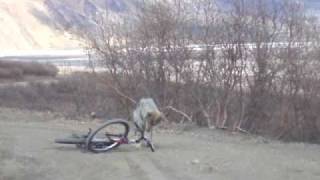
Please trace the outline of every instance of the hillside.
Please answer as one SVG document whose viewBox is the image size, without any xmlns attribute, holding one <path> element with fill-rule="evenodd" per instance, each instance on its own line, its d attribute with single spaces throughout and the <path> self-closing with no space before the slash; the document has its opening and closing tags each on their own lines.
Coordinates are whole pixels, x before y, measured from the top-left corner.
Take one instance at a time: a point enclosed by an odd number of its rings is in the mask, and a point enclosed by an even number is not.
<svg viewBox="0 0 320 180">
<path fill-rule="evenodd" d="M 70 48 L 74 48 L 78 46 L 78 42 L 70 39 L 71 37 L 69 34 L 51 27 L 44 23 L 38 18 L 34 14 L 34 12 L 40 12 L 43 14 L 49 14 L 43 0 L 0 0 L 0 44 L 0 48 L 2 51 L 13 50 L 20 50 L 43 49 L 55 49 Z"/>
<path fill-rule="evenodd" d="M 78 38 L 74 37 L 65 31 L 74 32 L 84 28 L 94 28 L 93 20 L 98 12 L 107 8 L 113 13 L 121 13 L 135 10 L 135 7 L 143 0 L 8 0 L 0 0 L 0 47 L 1 51 L 14 50 L 57 49 L 73 49 L 79 47 Z M 304 0 L 306 7 L 311 10 L 312 13 L 318 13 L 320 9 L 320 2 L 317 0 Z M 223 6 L 227 6 L 229 0 L 219 0 Z"/>
<path fill-rule="evenodd" d="M 136 0 L 54 0 L 0 0 L 0 47 L 1 51 L 50 49 L 73 49 L 79 47 L 79 43 L 76 39 L 78 39 L 65 31 L 76 30 L 86 27 L 94 27 L 92 23 L 91 23 L 97 11 L 107 8 L 116 13 L 129 10 L 131 4 L 135 4 Z"/>
</svg>

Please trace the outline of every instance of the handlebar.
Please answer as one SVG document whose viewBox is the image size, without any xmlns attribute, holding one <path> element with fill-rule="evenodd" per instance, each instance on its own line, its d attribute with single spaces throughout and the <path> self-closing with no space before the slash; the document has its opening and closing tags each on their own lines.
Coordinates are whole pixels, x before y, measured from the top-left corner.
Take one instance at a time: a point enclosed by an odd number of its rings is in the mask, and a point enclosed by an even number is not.
<svg viewBox="0 0 320 180">
<path fill-rule="evenodd" d="M 151 150 L 153 152 L 155 152 L 155 149 L 151 141 L 144 136 L 144 131 L 140 128 L 136 122 L 134 122 L 134 124 L 139 132 L 140 132 L 140 136 L 141 135 L 139 139 L 135 140 L 134 143 L 138 143 L 143 140 L 144 141 L 145 141 L 147 145 Z"/>
<path fill-rule="evenodd" d="M 151 151 L 154 152 L 155 152 L 155 149 L 151 141 L 148 139 L 144 137 L 139 138 L 141 139 L 135 140 L 131 140 L 127 143 L 132 144 L 136 144 L 141 142 L 142 141 L 146 142 L 147 147 L 150 148 Z"/>
<path fill-rule="evenodd" d="M 155 152 L 155 149 L 151 141 L 146 138 L 143 138 L 143 139 L 147 144 L 147 146 L 152 150 L 150 151 Z"/>
</svg>

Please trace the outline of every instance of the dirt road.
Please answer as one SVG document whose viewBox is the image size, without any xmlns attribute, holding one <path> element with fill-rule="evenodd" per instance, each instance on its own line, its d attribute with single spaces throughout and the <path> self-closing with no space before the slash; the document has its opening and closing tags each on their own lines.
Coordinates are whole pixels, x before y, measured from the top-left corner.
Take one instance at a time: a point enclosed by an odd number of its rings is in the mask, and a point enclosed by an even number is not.
<svg viewBox="0 0 320 180">
<path fill-rule="evenodd" d="M 140 149 L 133 146 L 123 146 L 112 152 L 101 154 L 95 154 L 81 151 L 72 146 L 62 146 L 53 143 L 54 138 L 64 136 L 74 131 L 85 131 L 89 126 L 94 127 L 97 123 L 82 123 L 71 121 L 64 121 L 50 114 L 11 110 L 5 109 L 0 109 L 0 180 L 69 180 L 73 179 L 82 180 L 118 179 L 149 180 L 174 180 L 178 179 L 185 180 L 199 179 L 204 180 L 208 179 L 231 180 L 254 180 L 258 179 L 275 180 L 289 179 L 294 180 L 316 180 L 320 179 L 320 146 L 316 145 L 295 144 L 285 144 L 280 142 L 265 140 L 261 138 L 239 135 L 228 134 L 224 132 L 195 128 L 184 128 L 184 131 L 174 132 L 162 130 L 155 135 L 157 150 L 154 154 L 147 149 Z"/>
</svg>

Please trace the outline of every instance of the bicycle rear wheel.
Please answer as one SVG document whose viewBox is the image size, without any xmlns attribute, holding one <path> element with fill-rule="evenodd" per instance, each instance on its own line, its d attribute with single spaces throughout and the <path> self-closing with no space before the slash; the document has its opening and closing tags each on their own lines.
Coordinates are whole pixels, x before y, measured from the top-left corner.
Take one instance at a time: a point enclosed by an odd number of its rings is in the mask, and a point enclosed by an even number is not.
<svg viewBox="0 0 320 180">
<path fill-rule="evenodd" d="M 129 125 L 127 121 L 120 119 L 114 119 L 116 120 L 111 120 L 101 126 L 90 134 L 86 141 L 86 147 L 91 151 L 96 153 L 105 152 L 115 148 L 118 147 L 121 143 L 120 141 L 127 138 L 129 131 Z"/>
</svg>

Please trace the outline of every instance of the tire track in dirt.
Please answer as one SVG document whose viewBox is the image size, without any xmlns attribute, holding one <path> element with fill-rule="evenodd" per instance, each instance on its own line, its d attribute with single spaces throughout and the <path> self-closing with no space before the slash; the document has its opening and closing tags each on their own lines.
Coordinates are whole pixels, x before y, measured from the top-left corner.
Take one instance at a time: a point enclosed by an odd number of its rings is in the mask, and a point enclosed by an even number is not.
<svg viewBox="0 0 320 180">
<path fill-rule="evenodd" d="M 166 174 L 167 173 L 163 171 L 162 172 L 163 168 L 157 168 L 160 166 L 155 165 L 153 160 L 148 156 L 147 155 L 143 156 L 139 155 L 138 157 L 136 156 L 132 156 L 128 155 L 127 157 L 126 155 L 126 160 L 134 177 L 138 177 L 138 179 L 145 180 L 170 180 L 175 178 L 170 177 Z"/>
<path fill-rule="evenodd" d="M 152 162 L 155 167 L 156 168 L 162 172 L 166 173 L 167 176 L 171 175 L 169 176 L 171 177 L 167 179 L 175 179 L 188 180 L 192 180 L 191 178 L 181 175 L 179 175 L 171 169 L 161 164 L 161 162 L 160 162 L 154 158 L 153 157 L 149 157 L 151 162 Z"/>
<path fill-rule="evenodd" d="M 130 157 L 126 156 L 128 157 L 125 158 L 128 165 L 130 169 L 130 173 L 132 174 L 133 178 L 142 180 L 150 180 L 150 177 L 148 177 L 145 170 L 143 170 L 143 169 L 135 160 Z"/>
</svg>

